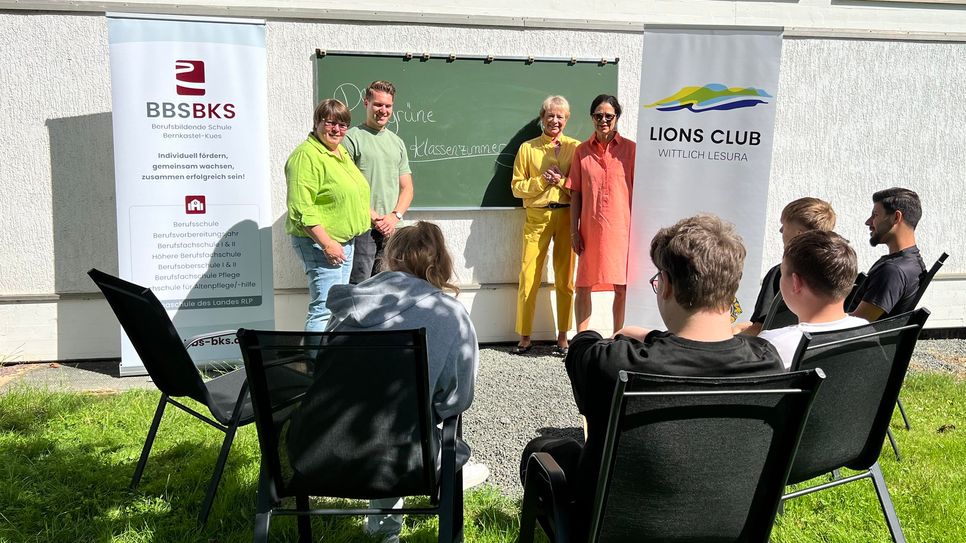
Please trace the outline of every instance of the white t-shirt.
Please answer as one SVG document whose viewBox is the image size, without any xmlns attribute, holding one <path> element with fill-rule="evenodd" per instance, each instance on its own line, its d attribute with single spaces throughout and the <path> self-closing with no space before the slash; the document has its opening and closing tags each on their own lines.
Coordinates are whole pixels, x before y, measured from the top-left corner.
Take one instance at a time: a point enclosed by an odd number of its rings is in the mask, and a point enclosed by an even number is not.
<svg viewBox="0 0 966 543">
<path fill-rule="evenodd" d="M 790 368 L 796 351 L 804 332 L 820 332 L 847 329 L 868 324 L 867 320 L 858 317 L 846 316 L 845 318 L 834 321 L 822 323 L 801 323 L 781 328 L 760 332 L 759 337 L 767 340 L 776 348 L 780 355 L 786 370 Z"/>
</svg>

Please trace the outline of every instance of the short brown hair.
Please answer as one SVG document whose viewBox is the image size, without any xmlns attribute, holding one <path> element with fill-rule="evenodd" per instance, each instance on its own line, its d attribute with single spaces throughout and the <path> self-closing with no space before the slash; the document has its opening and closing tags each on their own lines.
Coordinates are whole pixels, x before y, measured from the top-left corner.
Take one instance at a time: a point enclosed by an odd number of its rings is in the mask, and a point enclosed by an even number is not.
<svg viewBox="0 0 966 543">
<path fill-rule="evenodd" d="M 726 311 L 730 309 L 741 280 L 746 251 L 741 238 L 732 225 L 711 214 L 700 214 L 682 220 L 672 226 L 660 229 L 651 242 L 650 257 L 657 268 L 665 272 L 674 288 L 674 296 L 678 304 L 693 311 L 704 310 Z"/>
<path fill-rule="evenodd" d="M 853 287 L 857 274 L 857 260 L 855 251 L 846 239 L 834 232 L 814 230 L 805 232 L 791 240 L 784 250 L 783 261 L 785 265 L 784 273 L 795 273 L 816 293 L 832 300 L 846 299 Z"/>
<path fill-rule="evenodd" d="M 781 214 L 782 223 L 793 221 L 802 226 L 807 230 L 817 230 L 830 231 L 835 228 L 836 220 L 836 215 L 831 205 L 827 201 L 812 197 L 804 197 L 793 201 L 786 205 Z"/>
<path fill-rule="evenodd" d="M 389 270 L 406 272 L 421 278 L 441 289 L 447 289 L 458 294 L 459 288 L 452 283 L 453 267 L 452 260 L 446 248 L 442 232 L 438 226 L 430 222 L 420 221 L 414 225 L 397 229 L 390 238 L 385 248 L 386 265 Z"/>
<path fill-rule="evenodd" d="M 351 124 L 351 115 L 350 111 L 343 103 L 338 100 L 329 98 L 322 100 L 316 107 L 313 116 L 313 131 L 320 122 L 331 118 L 338 122 L 342 122 L 347 124 Z"/>
<path fill-rule="evenodd" d="M 394 97 L 396 92 L 394 84 L 388 81 L 380 80 L 372 82 L 367 88 L 365 94 L 365 98 L 367 101 L 371 99 L 374 92 L 384 92 L 389 94 Z"/>
</svg>

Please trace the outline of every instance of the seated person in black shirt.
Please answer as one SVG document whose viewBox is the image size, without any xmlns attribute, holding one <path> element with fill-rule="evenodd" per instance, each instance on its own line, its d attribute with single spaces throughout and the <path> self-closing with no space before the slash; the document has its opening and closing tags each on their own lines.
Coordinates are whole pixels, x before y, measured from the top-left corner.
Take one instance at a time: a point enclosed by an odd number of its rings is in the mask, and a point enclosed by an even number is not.
<svg viewBox="0 0 966 543">
<path fill-rule="evenodd" d="M 575 506 L 574 540 L 584 539 L 597 480 L 609 413 L 619 370 L 688 376 L 724 376 L 784 372 L 778 352 L 765 340 L 756 337 L 732 335 L 730 308 L 740 282 L 746 251 L 733 226 L 712 215 L 697 215 L 660 230 L 651 242 L 650 257 L 659 271 L 651 280 L 659 311 L 669 331 L 647 330 L 637 327 L 626 327 L 616 333 L 614 338 L 604 339 L 595 331 L 582 331 L 573 339 L 565 362 L 578 409 L 587 419 L 587 439 L 584 445 L 571 438 L 543 436 L 534 439 L 524 449 L 520 480 L 525 481 L 525 467 L 533 452 L 549 452 L 565 472 Z"/>
<path fill-rule="evenodd" d="M 793 201 L 786 205 L 781 214 L 779 232 L 782 236 L 783 247 L 787 248 L 790 240 L 802 233 L 815 230 L 828 231 L 834 230 L 836 222 L 836 215 L 831 205 L 823 200 L 811 197 L 804 197 Z M 769 270 L 765 276 L 752 314 L 749 321 L 735 324 L 733 328 L 735 332 L 750 335 L 758 335 L 761 331 L 770 306 L 774 298 L 779 293 L 779 283 L 781 276 L 780 263 Z"/>
<path fill-rule="evenodd" d="M 869 270 L 868 278 L 854 298 L 860 301 L 851 314 L 871 322 L 882 318 L 894 316 L 911 310 L 919 288 L 920 276 L 927 270 L 916 245 L 915 229 L 922 215 L 920 200 L 916 192 L 902 188 L 891 188 L 873 193 L 873 208 L 871 216 L 865 223 L 870 229 L 870 244 L 874 247 L 884 243 L 890 252 L 878 260 Z"/>
</svg>

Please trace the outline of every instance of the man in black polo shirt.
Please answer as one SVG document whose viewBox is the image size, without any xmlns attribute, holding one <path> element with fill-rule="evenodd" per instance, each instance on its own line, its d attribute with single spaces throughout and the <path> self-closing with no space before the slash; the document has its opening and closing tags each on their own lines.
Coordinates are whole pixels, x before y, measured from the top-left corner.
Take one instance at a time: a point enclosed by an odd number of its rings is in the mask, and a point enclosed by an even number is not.
<svg viewBox="0 0 966 543">
<path fill-rule="evenodd" d="M 712 215 L 697 215 L 660 230 L 651 242 L 650 256 L 658 271 L 650 281 L 657 298 L 657 307 L 669 331 L 647 330 L 637 327 L 625 327 L 609 340 L 594 331 L 582 331 L 573 339 L 565 362 L 578 409 L 586 417 L 587 435 L 585 446 L 570 438 L 537 437 L 527 445 L 522 458 L 521 477 L 525 481 L 526 463 L 533 452 L 548 452 L 565 472 L 575 506 L 575 541 L 586 537 L 587 523 L 595 492 L 610 408 L 619 371 L 624 370 L 682 376 L 724 376 L 784 372 L 780 357 L 772 345 L 760 338 L 732 335 L 730 308 L 740 282 L 746 251 L 733 226 Z"/>
<path fill-rule="evenodd" d="M 865 224 L 870 227 L 870 243 L 873 247 L 885 243 L 890 253 L 881 258 L 870 268 L 867 280 L 854 299 L 861 300 L 851 314 L 871 322 L 882 318 L 894 316 L 914 309 L 913 303 L 918 291 L 920 278 L 926 268 L 916 244 L 915 230 L 922 214 L 920 200 L 916 192 L 902 188 L 891 188 L 874 193 L 872 214 Z"/>
</svg>

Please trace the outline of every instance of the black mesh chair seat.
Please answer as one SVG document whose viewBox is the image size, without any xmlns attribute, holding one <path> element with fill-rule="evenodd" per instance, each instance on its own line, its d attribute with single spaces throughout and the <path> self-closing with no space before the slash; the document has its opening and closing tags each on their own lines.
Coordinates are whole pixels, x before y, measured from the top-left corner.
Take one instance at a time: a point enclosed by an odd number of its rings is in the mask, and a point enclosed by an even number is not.
<svg viewBox="0 0 966 543">
<path fill-rule="evenodd" d="M 261 454 L 261 464 L 254 536 L 256 542 L 267 541 L 271 518 L 280 515 L 297 515 L 300 541 L 311 541 L 310 515 L 426 514 L 439 516 L 439 542 L 462 540 L 462 472 L 455 467 L 459 417 L 446 418 L 438 429 L 431 403 L 425 329 L 352 332 L 278 332 L 241 329 L 238 333 L 250 385 Z M 335 509 L 310 509 L 309 496 L 358 499 L 416 496 L 429 496 L 430 506 L 398 509 L 361 508 Z M 295 509 L 281 507 L 283 497 L 295 497 Z"/>
<path fill-rule="evenodd" d="M 698 541 L 767 543 L 797 445 L 813 396 L 824 378 L 819 370 L 771 375 L 724 378 L 680 377 L 621 372 L 610 413 L 600 471 L 592 511 L 578 511 L 564 474 L 548 453 L 535 453 L 528 461 L 521 518 L 520 543 L 532 543 L 537 519 L 553 541 L 624 542 L 628 541 L 671 542 Z"/>
<path fill-rule="evenodd" d="M 816 333 L 805 333 L 796 353 L 792 370 L 822 368 L 827 378 L 815 400 L 799 445 L 794 464 L 788 480 L 789 484 L 798 484 L 844 467 L 862 472 L 857 475 L 812 486 L 787 494 L 783 499 L 789 499 L 835 486 L 867 478 L 872 480 L 894 542 L 901 543 L 905 540 L 878 461 L 895 405 L 920 331 L 930 312 L 925 308 L 851 329 Z"/>
<path fill-rule="evenodd" d="M 237 428 L 254 421 L 252 406 L 248 394 L 244 370 L 240 368 L 205 382 L 188 354 L 187 345 L 200 339 L 196 337 L 183 342 L 163 306 L 150 289 L 121 279 L 96 269 L 91 269 L 88 274 L 101 290 L 161 395 L 159 402 L 131 482 L 132 489 L 138 486 L 166 407 L 170 403 L 226 434 L 197 520 L 203 527 L 206 523 Z M 190 398 L 205 406 L 212 418 L 181 402 L 175 398 Z M 231 334 L 235 332 L 217 332 L 203 337 L 215 337 Z"/>
</svg>

